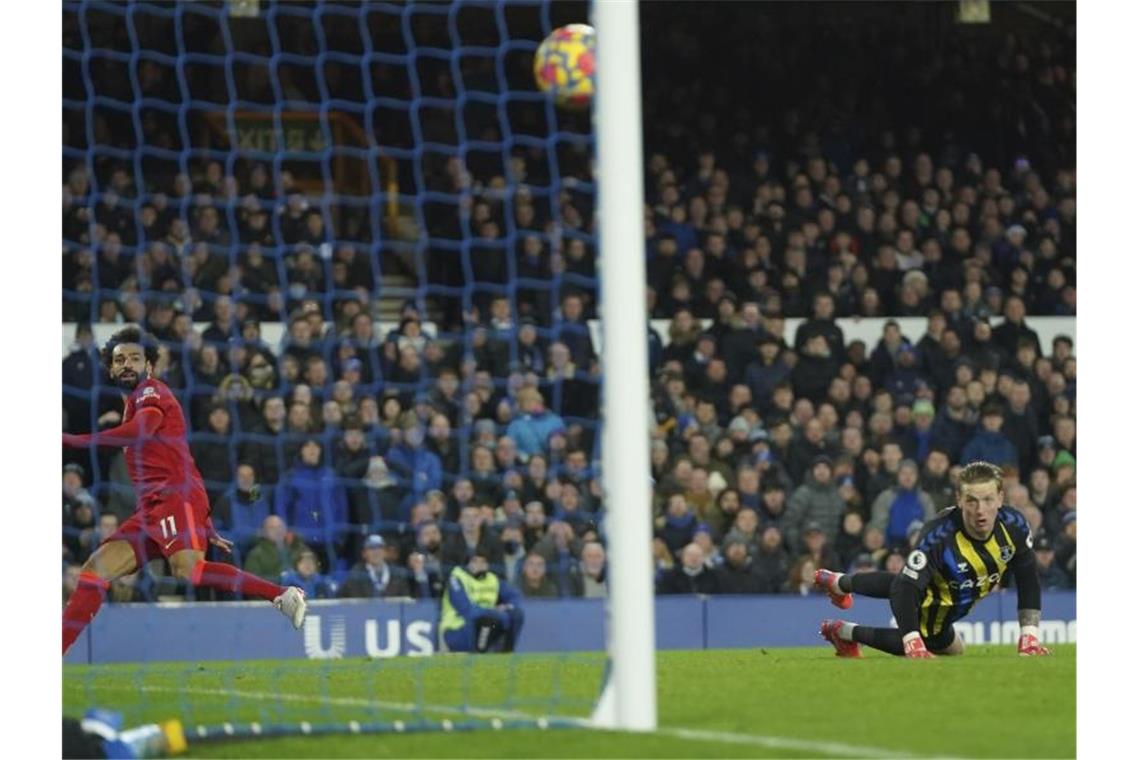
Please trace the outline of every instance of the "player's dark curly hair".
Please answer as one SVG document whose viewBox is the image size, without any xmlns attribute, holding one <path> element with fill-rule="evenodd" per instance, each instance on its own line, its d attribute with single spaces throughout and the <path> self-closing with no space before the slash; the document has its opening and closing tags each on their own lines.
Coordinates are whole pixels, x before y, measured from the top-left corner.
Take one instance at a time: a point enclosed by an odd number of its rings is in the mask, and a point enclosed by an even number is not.
<svg viewBox="0 0 1140 760">
<path fill-rule="evenodd" d="M 145 333 L 138 326 L 128 326 L 114 333 L 106 343 L 101 352 L 101 359 L 104 365 L 109 371 L 112 364 L 112 357 L 115 347 L 121 344 L 137 344 L 143 346 L 144 356 L 147 362 L 154 363 L 158 360 L 158 346 L 152 337 Z"/>
</svg>

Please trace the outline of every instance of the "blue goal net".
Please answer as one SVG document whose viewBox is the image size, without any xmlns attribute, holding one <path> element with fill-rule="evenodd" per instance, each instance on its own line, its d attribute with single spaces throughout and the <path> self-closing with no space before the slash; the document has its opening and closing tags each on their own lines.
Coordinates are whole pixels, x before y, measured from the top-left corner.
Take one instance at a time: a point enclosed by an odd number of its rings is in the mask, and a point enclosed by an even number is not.
<svg viewBox="0 0 1140 760">
<path fill-rule="evenodd" d="M 186 418 L 189 444 L 208 491 L 213 525 L 234 551 L 210 548 L 206 559 L 307 590 L 310 616 L 298 634 L 262 600 L 187 584 L 159 558 L 110 583 L 102 609 L 65 657 L 65 710 L 73 715 L 93 706 L 124 710 L 130 723 L 179 717 L 194 738 L 540 724 L 588 713 L 601 683 L 601 656 L 519 654 L 497 658 L 413 657 L 438 651 L 439 600 L 452 568 L 464 566 L 480 542 L 502 581 L 551 597 L 595 596 L 588 608 L 535 604 L 517 650 L 599 648 L 605 576 L 588 569 L 581 547 L 599 543 L 600 492 L 597 486 L 599 370 L 591 326 L 597 301 L 590 113 L 560 109 L 534 85 L 533 58 L 539 43 L 558 26 L 588 20 L 585 2 L 356 3 L 231 0 L 227 2 L 63 2 L 63 318 L 65 431 L 83 435 L 121 423 L 123 398 L 102 367 L 98 350 L 124 324 L 141 325 L 158 343 L 155 375 L 173 390 Z M 133 514 L 136 499 L 120 449 L 90 446 L 64 450 L 64 598 L 74 593 L 84 562 Z M 558 627 L 567 615 L 585 618 L 591 641 Z"/>
</svg>

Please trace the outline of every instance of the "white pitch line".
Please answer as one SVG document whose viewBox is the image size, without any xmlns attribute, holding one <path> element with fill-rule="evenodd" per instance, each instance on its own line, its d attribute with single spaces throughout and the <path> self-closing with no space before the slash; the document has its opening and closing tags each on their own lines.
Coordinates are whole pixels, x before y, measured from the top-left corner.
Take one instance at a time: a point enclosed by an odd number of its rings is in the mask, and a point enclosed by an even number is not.
<svg viewBox="0 0 1140 760">
<path fill-rule="evenodd" d="M 544 717 L 512 710 L 409 703 L 349 697 L 339 697 L 193 687 L 180 688 L 150 685 L 143 686 L 100 684 L 98 688 L 121 690 L 232 697 L 244 699 L 325 704 L 356 707 L 378 708 L 408 712 L 434 712 L 494 719 L 515 719 L 538 720 Z M 702 741 L 819 753 L 845 757 L 861 757 L 890 759 L 917 757 L 915 753 L 870 746 L 768 735 L 665 726 L 653 732 L 659 735 L 689 740 Z M 560 717 L 559 719 L 582 728 L 598 730 L 586 718 Z M 938 756 L 951 760 L 950 756 Z"/>
<path fill-rule="evenodd" d="M 677 738 L 763 747 L 767 748 L 813 752 L 849 757 L 902 758 L 916 757 L 915 753 L 908 753 L 876 747 L 835 742 L 799 739 L 795 738 L 676 727 L 659 727 L 656 733 Z"/>
</svg>

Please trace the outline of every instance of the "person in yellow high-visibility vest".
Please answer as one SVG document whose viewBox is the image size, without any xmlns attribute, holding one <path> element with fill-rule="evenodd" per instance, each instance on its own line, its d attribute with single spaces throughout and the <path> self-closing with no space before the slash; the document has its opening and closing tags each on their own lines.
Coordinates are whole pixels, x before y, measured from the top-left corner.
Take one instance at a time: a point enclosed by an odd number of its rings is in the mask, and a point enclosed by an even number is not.
<svg viewBox="0 0 1140 760">
<path fill-rule="evenodd" d="M 442 598 L 439 628 L 440 652 L 484 652 L 500 649 L 505 652 L 513 651 L 523 626 L 524 618 L 519 591 L 489 571 L 488 553 L 485 545 L 480 541 L 467 564 L 452 570 Z"/>
</svg>

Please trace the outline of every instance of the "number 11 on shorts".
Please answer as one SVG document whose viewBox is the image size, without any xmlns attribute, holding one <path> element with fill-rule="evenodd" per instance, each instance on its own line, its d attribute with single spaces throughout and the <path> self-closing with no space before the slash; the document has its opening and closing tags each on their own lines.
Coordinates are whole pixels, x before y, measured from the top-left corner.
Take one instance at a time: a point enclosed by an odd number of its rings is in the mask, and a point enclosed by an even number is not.
<svg viewBox="0 0 1140 760">
<path fill-rule="evenodd" d="M 162 532 L 163 538 L 172 538 L 177 536 L 177 530 L 175 524 L 175 515 L 169 515 L 159 520 L 159 524 Z"/>
</svg>

